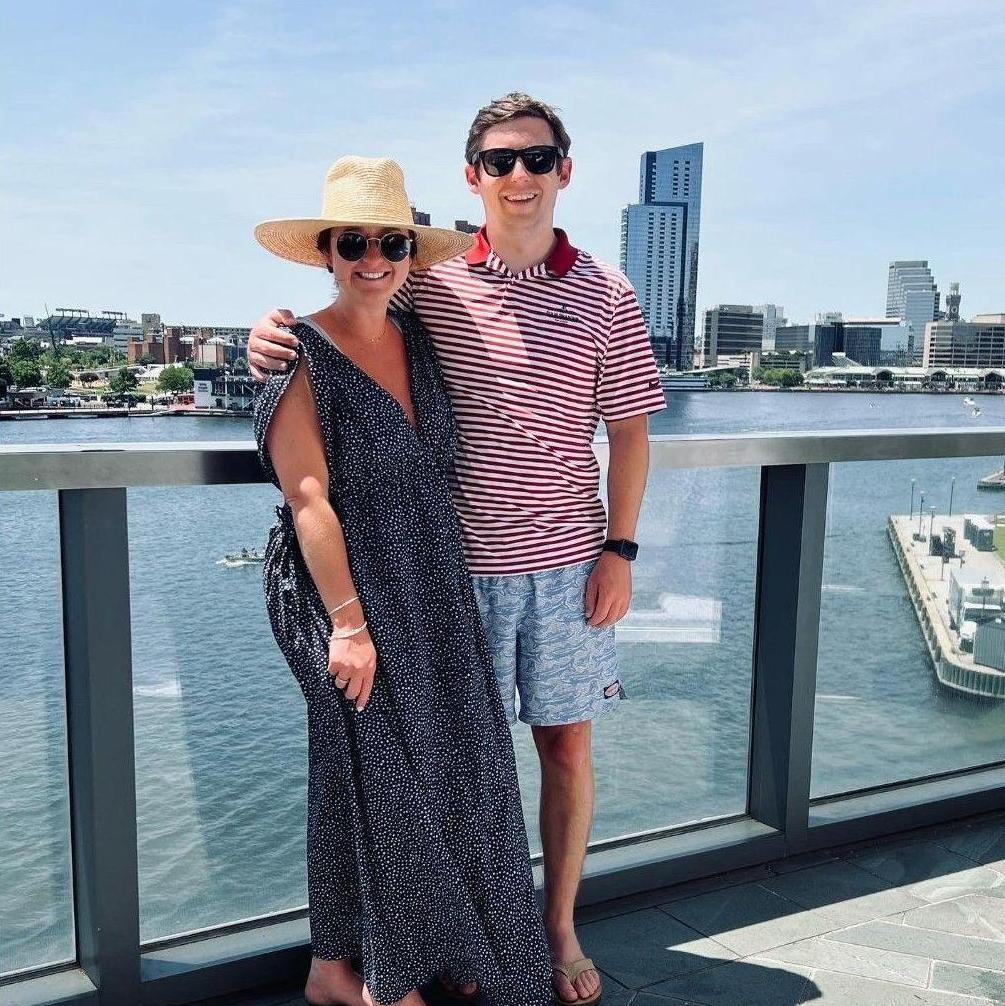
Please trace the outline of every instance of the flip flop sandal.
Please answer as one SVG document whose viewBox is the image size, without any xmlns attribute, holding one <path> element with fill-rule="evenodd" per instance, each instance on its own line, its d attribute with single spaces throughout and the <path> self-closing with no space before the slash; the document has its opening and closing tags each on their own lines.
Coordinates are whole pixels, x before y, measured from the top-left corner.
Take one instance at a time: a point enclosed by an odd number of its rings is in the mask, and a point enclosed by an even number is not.
<svg viewBox="0 0 1005 1006">
<path fill-rule="evenodd" d="M 564 964 L 553 964 L 553 971 L 561 973 L 574 985 L 575 980 L 586 971 L 593 970 L 597 971 L 599 978 L 599 971 L 590 958 L 583 958 Z M 591 997 L 569 1000 L 563 999 L 557 992 L 553 990 L 553 1002 L 559 1006 L 589 1006 L 600 1002 L 603 991 L 602 984 Z"/>
</svg>

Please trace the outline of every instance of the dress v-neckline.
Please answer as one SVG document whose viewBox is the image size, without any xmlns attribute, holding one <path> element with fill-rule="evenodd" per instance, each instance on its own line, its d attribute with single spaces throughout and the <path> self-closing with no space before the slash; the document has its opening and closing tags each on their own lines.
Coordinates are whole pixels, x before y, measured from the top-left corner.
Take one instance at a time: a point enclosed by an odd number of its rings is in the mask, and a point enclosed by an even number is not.
<svg viewBox="0 0 1005 1006">
<path fill-rule="evenodd" d="M 397 409 L 408 428 L 418 437 L 420 422 L 416 401 L 414 382 L 414 369 L 411 350 L 411 340 L 406 334 L 404 328 L 388 317 L 388 320 L 400 334 L 404 345 L 406 362 L 408 369 L 408 391 L 414 422 L 409 417 L 408 413 L 400 400 L 386 387 L 350 357 L 318 323 L 309 318 L 305 317 L 300 320 L 311 328 L 348 363 L 350 367 L 379 392 Z"/>
</svg>

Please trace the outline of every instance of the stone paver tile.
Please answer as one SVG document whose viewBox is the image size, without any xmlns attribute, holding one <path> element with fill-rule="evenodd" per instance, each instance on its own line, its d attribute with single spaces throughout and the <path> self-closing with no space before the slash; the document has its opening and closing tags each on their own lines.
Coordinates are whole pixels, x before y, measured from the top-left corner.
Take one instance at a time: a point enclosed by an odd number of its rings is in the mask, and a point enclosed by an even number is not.
<svg viewBox="0 0 1005 1006">
<path fill-rule="evenodd" d="M 927 903 L 907 890 L 896 888 L 888 881 L 845 860 L 830 863 L 775 878 L 762 882 L 763 887 L 806 908 L 816 909 L 842 926 L 860 923 L 907 910 Z"/>
<path fill-rule="evenodd" d="M 782 875 L 827 863 L 836 861 L 841 858 L 832 850 L 820 850 L 789 857 L 770 864 L 772 872 L 777 875 Z"/>
<path fill-rule="evenodd" d="M 736 955 L 694 929 L 656 909 L 650 909 L 607 920 L 602 920 L 579 927 L 577 932 L 585 952 L 603 972 L 628 988 L 637 989 L 674 976 L 714 966 L 733 959 Z"/>
<path fill-rule="evenodd" d="M 979 864 L 991 866 L 998 864 L 1005 866 L 1005 820 L 961 829 L 957 833 L 938 840 L 944 847 Z"/>
<path fill-rule="evenodd" d="M 870 850 L 847 855 L 846 860 L 888 881 L 893 885 L 905 887 L 914 895 L 930 903 L 973 893 L 987 893 L 997 897 L 1005 897 L 1005 877 L 988 867 L 975 865 L 972 861 L 932 842 L 917 842 L 910 845 Z"/>
<path fill-rule="evenodd" d="M 813 938 L 773 949 L 759 956 L 758 960 L 788 964 L 854 975 L 921 988 L 927 987 L 931 962 L 929 958 L 834 941 L 825 936 Z"/>
<path fill-rule="evenodd" d="M 645 990 L 658 996 L 670 996 L 707 1006 L 788 1006 L 805 1001 L 802 997 L 807 991 L 815 988 L 810 977 L 810 969 L 790 964 L 780 965 L 776 963 L 742 959 L 713 969 L 660 983 Z M 643 992 L 632 1006 L 657 1006 L 656 1000 L 642 1004 Z"/>
<path fill-rule="evenodd" d="M 917 908 L 903 914 L 903 924 L 923 929 L 1000 941 L 1005 940 L 1005 900 L 984 895 L 969 895 L 963 897 Z"/>
<path fill-rule="evenodd" d="M 982 997 L 996 1003 L 1005 1003 L 1005 973 L 1001 972 L 963 966 L 935 960 L 930 983 L 931 988 Z"/>
<path fill-rule="evenodd" d="M 805 909 L 757 884 L 748 884 L 722 891 L 713 892 L 662 906 L 662 910 L 694 929 L 707 935 L 742 956 L 761 953 L 773 947 L 822 934 L 839 927 L 834 921 L 820 913 Z"/>
<path fill-rule="evenodd" d="M 818 970 L 813 972 L 811 982 L 816 988 L 798 999 L 797 1003 L 825 1004 L 825 1006 L 989 1006 L 992 1000 L 929 989 L 920 989 L 843 974 Z"/>
<path fill-rule="evenodd" d="M 682 883 L 666 890 L 660 904 L 683 900 L 705 893 L 721 890 L 767 879 L 774 876 L 773 868 L 767 864 L 759 865 Z"/>
<path fill-rule="evenodd" d="M 1005 971 L 1005 943 L 894 924 L 880 920 L 851 927 L 830 934 L 828 938 L 836 941 L 889 950 L 965 965 Z"/>
</svg>

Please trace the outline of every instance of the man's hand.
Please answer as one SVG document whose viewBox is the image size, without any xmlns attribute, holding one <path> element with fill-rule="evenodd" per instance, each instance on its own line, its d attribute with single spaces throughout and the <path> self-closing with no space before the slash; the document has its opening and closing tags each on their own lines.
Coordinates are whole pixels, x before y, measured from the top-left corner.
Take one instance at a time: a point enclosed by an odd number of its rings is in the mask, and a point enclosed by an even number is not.
<svg viewBox="0 0 1005 1006">
<path fill-rule="evenodd" d="M 250 333 L 247 349 L 247 359 L 251 375 L 258 381 L 265 381 L 272 373 L 286 371 L 287 361 L 296 358 L 298 341 L 291 332 L 278 326 L 284 325 L 291 327 L 295 324 L 295 316 L 287 309 L 275 309 L 257 321 Z"/>
<path fill-rule="evenodd" d="M 585 613 L 588 624 L 594 627 L 609 627 L 619 621 L 627 614 L 631 602 L 632 590 L 630 562 L 614 553 L 605 551 L 601 554 L 588 579 L 585 596 Z"/>
</svg>

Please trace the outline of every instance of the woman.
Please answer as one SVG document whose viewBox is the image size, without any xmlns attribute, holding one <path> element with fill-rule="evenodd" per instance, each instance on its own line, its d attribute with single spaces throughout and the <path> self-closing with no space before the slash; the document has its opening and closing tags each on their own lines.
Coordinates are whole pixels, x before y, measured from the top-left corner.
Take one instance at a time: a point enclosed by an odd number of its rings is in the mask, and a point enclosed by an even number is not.
<svg viewBox="0 0 1005 1006">
<path fill-rule="evenodd" d="M 316 1006 L 421 1003 L 418 987 L 438 974 L 455 995 L 477 986 L 491 1004 L 549 1004 L 551 963 L 534 893 L 511 738 L 486 647 L 448 488 L 455 434 L 449 404 L 430 341 L 416 317 L 388 311 L 389 300 L 410 273 L 464 251 L 471 239 L 453 231 L 414 226 L 400 169 L 393 161 L 344 157 L 327 174 L 321 218 L 263 222 L 254 233 L 264 248 L 287 259 L 330 269 L 339 291 L 334 303 L 297 323 L 298 353 L 288 373 L 270 379 L 255 403 L 255 430 L 262 466 L 285 497 L 270 535 L 263 578 L 273 632 L 306 698 L 308 715 L 308 875 L 313 962 L 304 997 Z"/>
</svg>

